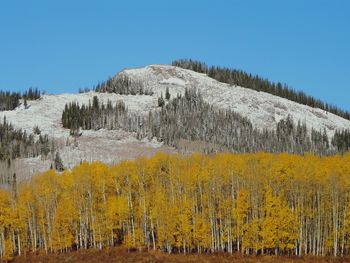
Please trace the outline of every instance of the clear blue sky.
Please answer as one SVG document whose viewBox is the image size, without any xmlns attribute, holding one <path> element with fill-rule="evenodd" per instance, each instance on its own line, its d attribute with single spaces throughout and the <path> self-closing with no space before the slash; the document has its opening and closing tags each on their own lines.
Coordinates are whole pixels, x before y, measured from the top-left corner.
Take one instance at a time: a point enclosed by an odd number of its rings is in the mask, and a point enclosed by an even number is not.
<svg viewBox="0 0 350 263">
<path fill-rule="evenodd" d="M 74 92 L 83 87 L 89 87 L 127 67 L 136 67 L 154 63 L 169 63 L 176 58 L 192 58 L 204 61 L 210 65 L 218 65 L 241 69 L 266 77 L 274 81 L 280 81 L 316 97 L 344 108 L 350 111 L 350 1 L 344 0 L 288 0 L 269 0 L 185 1 L 181 0 L 115 1 L 62 0 L 58 1 L 38 0 L 2 0 L 0 6 L 0 90 L 23 90 L 31 86 L 37 87 L 51 93 Z"/>
</svg>

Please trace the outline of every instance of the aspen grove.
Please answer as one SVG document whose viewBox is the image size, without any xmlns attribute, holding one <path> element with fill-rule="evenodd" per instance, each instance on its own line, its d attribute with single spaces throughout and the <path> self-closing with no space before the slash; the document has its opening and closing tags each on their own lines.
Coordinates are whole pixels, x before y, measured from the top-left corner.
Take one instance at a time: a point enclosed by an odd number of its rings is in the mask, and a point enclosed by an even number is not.
<svg viewBox="0 0 350 263">
<path fill-rule="evenodd" d="M 47 253 L 117 246 L 123 246 L 130 250 L 158 250 L 167 253 L 208 253 L 219 252 L 251 254 L 342 256 L 350 253 L 350 154 L 322 157 L 309 154 L 304 155 L 256 153 L 252 154 L 234 154 L 224 153 L 210 156 L 201 154 L 194 154 L 190 156 L 158 154 L 149 159 L 141 158 L 134 161 L 127 161 L 111 166 L 98 162 L 92 163 L 83 163 L 72 170 L 58 173 L 53 170 L 37 175 L 29 181 L 22 182 L 8 191 L 0 189 L 0 257 L 5 259 L 31 252 L 43 251 Z"/>
</svg>

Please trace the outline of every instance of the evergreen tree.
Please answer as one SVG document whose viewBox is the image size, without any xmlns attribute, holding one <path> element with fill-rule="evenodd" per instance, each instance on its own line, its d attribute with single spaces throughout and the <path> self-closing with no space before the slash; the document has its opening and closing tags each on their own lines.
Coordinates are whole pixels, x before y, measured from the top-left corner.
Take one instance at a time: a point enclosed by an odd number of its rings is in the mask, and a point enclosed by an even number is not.
<svg viewBox="0 0 350 263">
<path fill-rule="evenodd" d="M 33 129 L 33 133 L 36 135 L 40 135 L 41 133 L 41 132 L 40 128 L 36 125 Z"/>
<path fill-rule="evenodd" d="M 24 101 L 24 106 L 26 110 L 28 106 L 27 102 L 27 98 L 25 96 Z"/>
<path fill-rule="evenodd" d="M 54 159 L 54 164 L 56 171 L 61 172 L 64 170 L 64 169 L 61 158 L 59 152 L 56 152 L 55 161 Z"/>
<path fill-rule="evenodd" d="M 336 130 L 335 134 L 332 140 L 332 145 L 340 152 L 344 153 L 350 150 L 350 130 Z"/>
<path fill-rule="evenodd" d="M 165 99 L 169 101 L 171 96 L 169 92 L 169 87 L 166 87 Z"/>
<path fill-rule="evenodd" d="M 165 104 L 165 102 L 162 94 L 161 93 L 161 97 L 158 98 L 158 105 L 159 107 L 163 107 Z"/>
</svg>

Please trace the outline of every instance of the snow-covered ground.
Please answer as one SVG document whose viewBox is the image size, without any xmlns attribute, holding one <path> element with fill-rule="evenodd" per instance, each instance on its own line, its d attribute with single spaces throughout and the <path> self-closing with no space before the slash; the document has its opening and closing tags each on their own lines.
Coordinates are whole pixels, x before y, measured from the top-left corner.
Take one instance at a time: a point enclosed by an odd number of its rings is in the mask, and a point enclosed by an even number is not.
<svg viewBox="0 0 350 263">
<path fill-rule="evenodd" d="M 13 111 L 6 111 L 0 112 L 0 118 L 6 117 L 15 127 L 24 129 L 31 133 L 34 127 L 38 126 L 43 134 L 48 134 L 51 138 L 55 138 L 60 145 L 60 151 L 63 162 L 67 168 L 71 168 L 83 160 L 90 161 L 99 160 L 109 163 L 113 163 L 126 159 L 132 159 L 142 155 L 151 155 L 160 150 L 170 152 L 175 150 L 155 141 L 138 141 L 134 134 L 121 131 L 110 131 L 106 130 L 92 131 L 83 131 L 83 135 L 75 140 L 69 136 L 69 130 L 62 127 L 61 120 L 62 112 L 66 103 L 75 101 L 81 104 L 86 104 L 92 101 L 93 96 L 98 96 L 100 101 L 106 102 L 110 100 L 114 103 L 122 99 L 130 111 L 145 115 L 150 110 L 157 108 L 157 100 L 160 95 L 165 93 L 167 86 L 172 97 L 184 93 L 186 88 L 196 88 L 201 92 L 205 100 L 217 107 L 231 109 L 250 119 L 253 125 L 258 128 L 275 129 L 278 121 L 291 115 L 294 121 L 305 122 L 309 129 L 326 130 L 329 136 L 333 136 L 336 129 L 350 128 L 350 121 L 330 113 L 293 102 L 273 95 L 219 82 L 203 74 L 167 65 L 151 65 L 146 67 L 134 69 L 127 69 L 117 74 L 115 78 L 126 76 L 137 81 L 142 81 L 146 89 L 150 89 L 154 92 L 153 96 L 145 95 L 121 95 L 106 93 L 97 93 L 93 92 L 77 94 L 44 95 L 41 99 L 34 101 L 28 101 L 28 107 L 24 108 L 23 104 Z M 30 174 L 47 169 L 51 162 L 43 161 L 39 158 L 22 160 L 29 168 Z"/>
<path fill-rule="evenodd" d="M 142 112 L 146 113 L 157 106 L 157 98 L 155 97 L 144 95 L 125 95 L 102 93 L 88 92 L 90 93 L 72 94 L 45 95 L 38 100 L 32 101 L 28 101 L 28 105 L 26 109 L 21 105 L 13 111 L 6 111 L 0 112 L 0 116 L 1 120 L 4 116 L 17 128 L 25 129 L 28 132 L 32 133 L 34 127 L 38 126 L 43 134 L 47 134 L 54 138 L 66 138 L 69 134 L 69 130 L 63 128 L 61 122 L 62 113 L 66 103 L 77 101 L 80 105 L 87 104 L 92 100 L 94 96 L 98 96 L 100 102 L 106 103 L 109 99 L 114 105 L 117 101 L 122 100 L 131 112 Z"/>
<path fill-rule="evenodd" d="M 264 92 L 260 92 L 238 86 L 234 86 L 219 82 L 209 77 L 205 74 L 198 73 L 193 71 L 167 65 L 151 65 L 142 68 L 132 69 L 127 69 L 118 74 L 116 77 L 124 75 L 136 80 L 142 81 L 155 92 L 156 96 L 164 95 L 167 86 L 173 97 L 180 93 L 184 93 L 185 88 L 197 88 L 201 93 L 207 102 L 221 108 L 229 108 L 242 115 L 249 118 L 253 125 L 260 129 L 275 129 L 278 122 L 290 115 L 295 122 L 300 121 L 306 124 L 309 129 L 312 127 L 317 130 L 321 130 L 325 129 L 330 137 L 333 136 L 336 129 L 350 129 L 350 121 L 333 114 L 320 109 L 299 104 Z"/>
</svg>

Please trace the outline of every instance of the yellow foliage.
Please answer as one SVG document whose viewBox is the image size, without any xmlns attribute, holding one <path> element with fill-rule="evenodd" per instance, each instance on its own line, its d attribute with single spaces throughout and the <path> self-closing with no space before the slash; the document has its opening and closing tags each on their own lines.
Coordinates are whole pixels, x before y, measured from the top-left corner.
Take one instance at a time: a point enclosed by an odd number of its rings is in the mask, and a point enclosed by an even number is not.
<svg viewBox="0 0 350 263">
<path fill-rule="evenodd" d="M 133 161 L 127 161 L 111 166 L 99 162 L 82 164 L 68 171 L 58 174 L 52 170 L 41 174 L 19 185 L 17 199 L 5 191 L 0 191 L 0 253 L 2 258 L 8 258 L 19 252 L 40 250 L 64 252 L 75 248 L 80 249 L 92 247 L 101 248 L 123 244 L 129 248 L 144 249 L 156 249 L 169 252 L 217 252 L 221 251 L 249 253 L 333 255 L 350 253 L 350 154 L 330 157 L 320 157 L 309 154 L 302 156 L 283 154 L 230 154 L 226 153 L 209 156 L 198 154 L 187 156 L 159 153 L 149 159 L 143 158 Z"/>
</svg>

